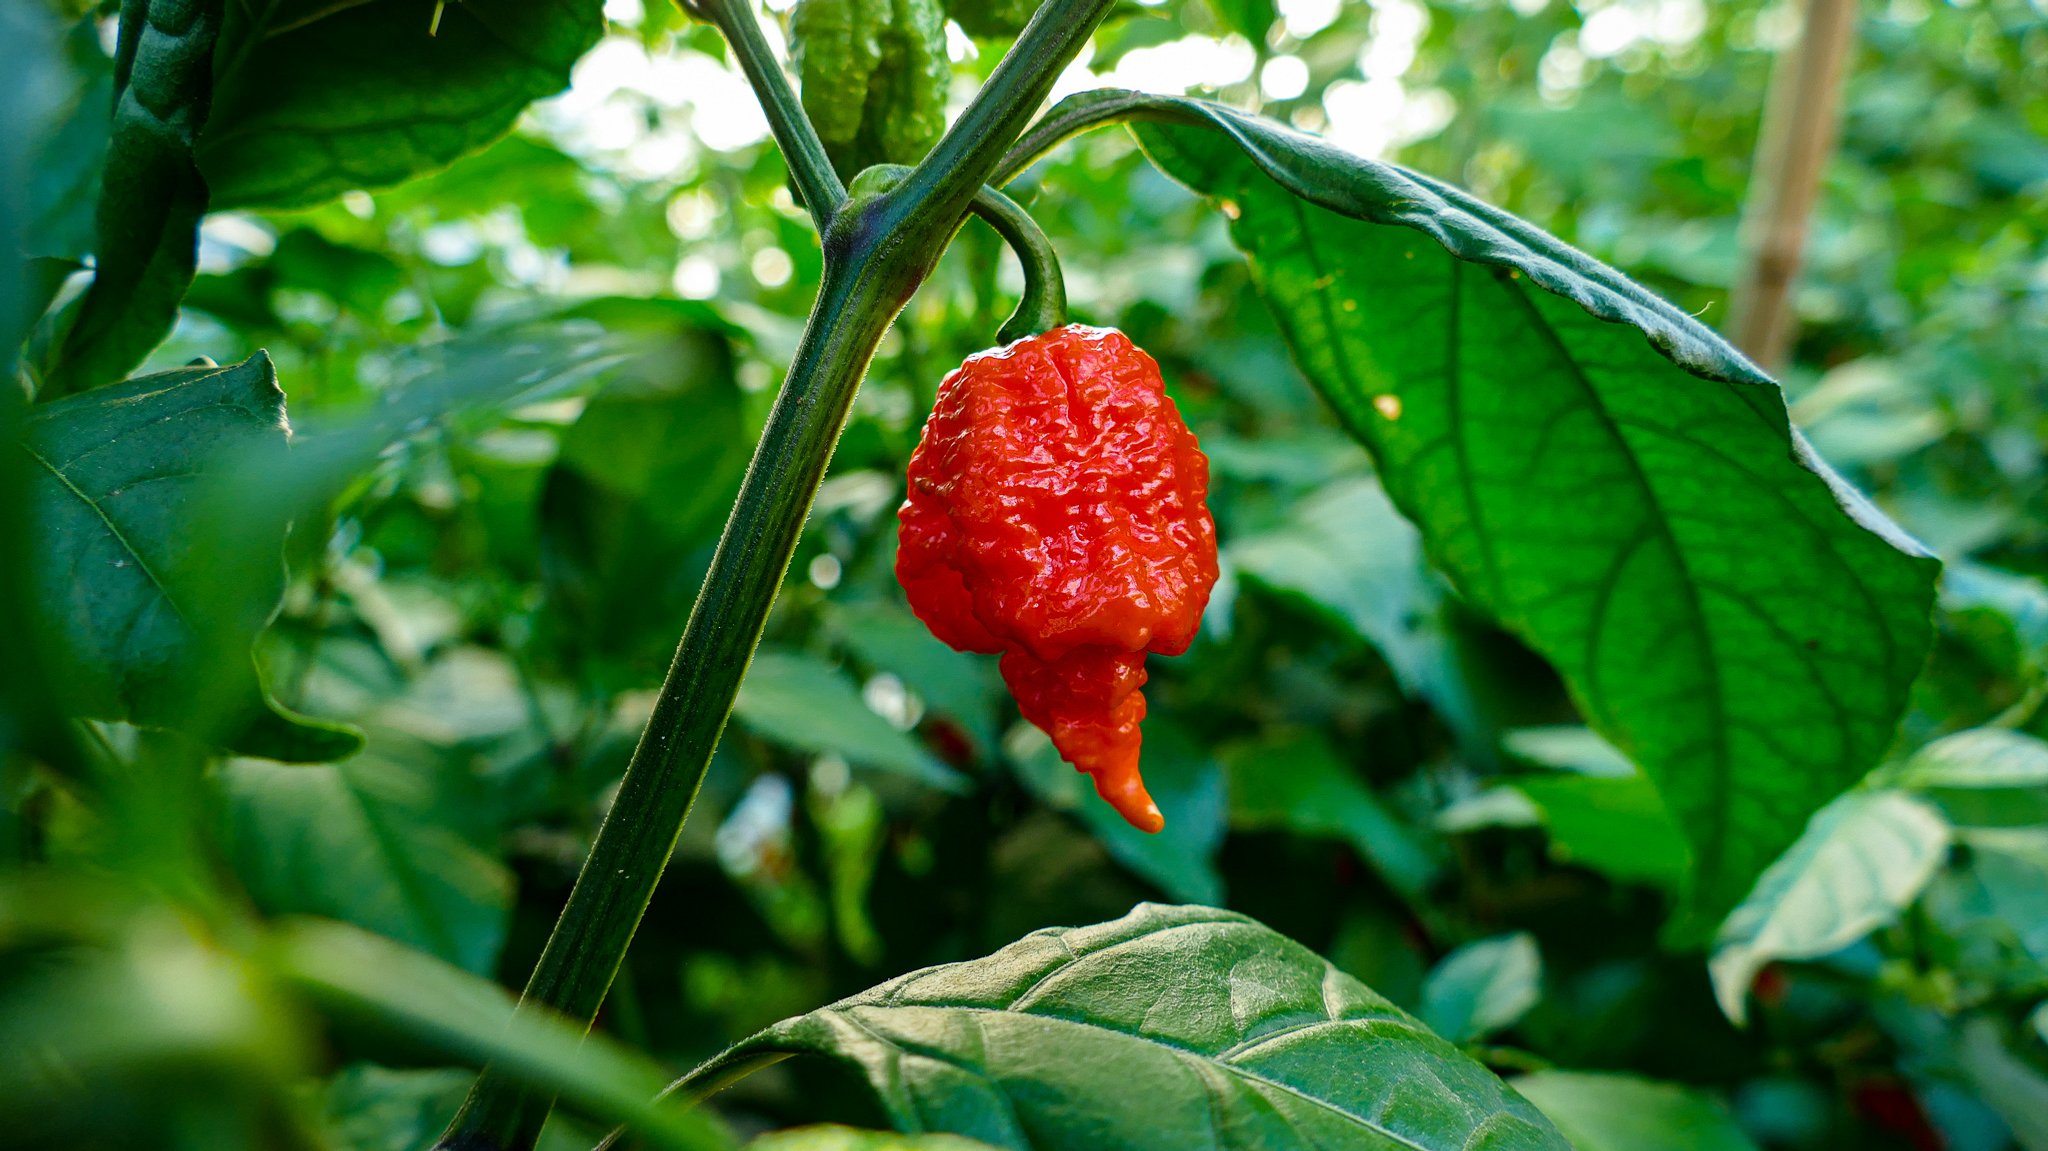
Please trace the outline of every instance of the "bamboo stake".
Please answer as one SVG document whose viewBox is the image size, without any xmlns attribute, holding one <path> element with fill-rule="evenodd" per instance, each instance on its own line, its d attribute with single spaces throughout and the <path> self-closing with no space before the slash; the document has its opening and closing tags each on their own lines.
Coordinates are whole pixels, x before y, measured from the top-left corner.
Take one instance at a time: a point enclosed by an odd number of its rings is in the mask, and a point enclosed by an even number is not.
<svg viewBox="0 0 2048 1151">
<path fill-rule="evenodd" d="M 1857 17 L 1857 0 L 1807 0 L 1800 39 L 1781 55 L 1774 69 L 1743 219 L 1741 272 L 1731 296 L 1729 328 L 1733 341 L 1766 370 L 1775 373 L 1783 368 L 1795 329 L 1790 297 L 1801 266 L 1809 222 L 1836 139 L 1841 93 Z"/>
</svg>

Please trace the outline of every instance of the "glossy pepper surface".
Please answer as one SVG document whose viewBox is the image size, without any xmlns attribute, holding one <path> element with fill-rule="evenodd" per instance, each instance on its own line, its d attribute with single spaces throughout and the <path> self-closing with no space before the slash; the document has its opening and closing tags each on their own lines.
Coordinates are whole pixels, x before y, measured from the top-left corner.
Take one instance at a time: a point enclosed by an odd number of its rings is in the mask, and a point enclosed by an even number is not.
<svg viewBox="0 0 2048 1151">
<path fill-rule="evenodd" d="M 1157 364 L 1118 330 L 1069 325 L 974 356 L 946 377 L 909 467 L 908 497 L 902 508 L 897 573 L 914 611 L 938 638 L 959 650 L 1002 654 L 1000 669 L 1025 718 L 1047 732 L 1065 760 L 1091 776 L 1099 794 L 1136 827 L 1157 832 L 1165 821 L 1138 774 L 1146 653 L 1181 654 L 1192 642 L 1218 572 L 1214 524 L 1206 504 L 1209 463 L 1166 392 Z"/>
</svg>

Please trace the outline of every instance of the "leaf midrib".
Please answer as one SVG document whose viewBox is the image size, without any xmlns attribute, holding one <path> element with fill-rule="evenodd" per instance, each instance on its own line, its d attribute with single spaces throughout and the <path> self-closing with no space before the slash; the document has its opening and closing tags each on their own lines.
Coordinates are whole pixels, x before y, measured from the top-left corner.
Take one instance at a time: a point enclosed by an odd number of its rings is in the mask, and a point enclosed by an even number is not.
<svg viewBox="0 0 2048 1151">
<path fill-rule="evenodd" d="M 185 614 L 160 578 L 135 546 L 101 505 L 80 488 L 62 471 L 32 445 L 23 440 L 20 445 L 25 452 L 53 476 L 63 488 L 91 510 L 147 578 L 159 596 L 183 623 L 186 619 Z"/>
</svg>

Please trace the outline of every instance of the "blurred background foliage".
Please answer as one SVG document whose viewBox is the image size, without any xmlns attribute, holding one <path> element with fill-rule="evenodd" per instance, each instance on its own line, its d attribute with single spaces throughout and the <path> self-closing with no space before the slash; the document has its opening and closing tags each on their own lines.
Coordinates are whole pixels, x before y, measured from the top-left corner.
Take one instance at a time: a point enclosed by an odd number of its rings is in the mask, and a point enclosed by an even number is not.
<svg viewBox="0 0 2048 1151">
<path fill-rule="evenodd" d="M 1194 650 L 1153 664 L 1146 772 L 1169 822 L 1158 838 L 1127 829 L 1015 714 L 989 661 L 943 648 L 907 612 L 890 567 L 904 464 L 941 375 L 991 340 L 1021 281 L 993 234 L 970 223 L 891 334 L 864 387 L 711 774 L 600 1025 L 676 1072 L 760 1027 L 918 966 L 983 954 L 1036 927 L 1111 919 L 1144 898 L 1228 905 L 1306 943 L 1519 1081 L 1583 1148 L 2048 1149 L 2048 744 L 2048 587 L 2048 5 L 2038 0 L 1872 0 L 1863 7 L 1844 120 L 1799 285 L 1793 412 L 1824 455 L 1951 562 L 1938 642 L 1889 773 L 1819 822 L 1739 914 L 1713 971 L 1748 1027 L 1727 1020 L 1701 956 L 1660 950 L 1657 934 L 1688 862 L 1649 784 L 1584 730 L 1543 662 L 1460 606 L 1292 364 L 1220 223 L 1110 131 L 1070 144 L 1014 186 L 1060 246 L 1077 319 L 1119 326 L 1155 355 L 1211 458 L 1226 573 Z M 237 758 L 205 771 L 181 807 L 120 801 L 50 765 L 10 770 L 0 980 L 2 1144 L 424 1148 L 468 1085 L 449 1054 L 344 1022 L 316 1028 L 210 945 L 180 900 L 347 921 L 516 988 L 536 958 L 648 711 L 818 279 L 819 254 L 748 90 L 713 34 L 653 0 L 609 0 L 607 36 L 508 137 L 432 176 L 299 211 L 213 213 L 176 331 L 144 370 L 269 352 L 304 449 L 376 435 L 365 465 L 292 526 L 285 604 L 259 649 L 268 684 L 286 706 L 367 731 L 361 756 L 311 768 Z M 1777 0 L 1169 0 L 1120 8 L 1062 84 L 1208 94 L 1466 186 L 1620 267 L 1714 324 L 1737 272 L 1737 228 L 1773 55 L 1796 31 L 1796 9 Z M 47 291 L 87 255 L 110 72 L 108 19 L 46 0 L 60 50 L 23 107 L 35 150 L 21 232 Z M 849 1117 L 771 1071 L 719 1099 L 739 1131 Z M 103 1020 L 104 1041 L 62 1048 L 106 1078 L 57 1084 L 31 1047 L 75 1010 Z M 956 110 L 1002 51 L 979 10 L 948 28 Z M 116 883 L 188 834 L 215 868 Z M 95 725 L 107 763 L 146 753 L 150 735 Z M 553 1123 L 550 1146 L 587 1146 L 599 1128 L 571 1113 Z M 1996 720 L 2004 732 L 1916 748 Z"/>
</svg>

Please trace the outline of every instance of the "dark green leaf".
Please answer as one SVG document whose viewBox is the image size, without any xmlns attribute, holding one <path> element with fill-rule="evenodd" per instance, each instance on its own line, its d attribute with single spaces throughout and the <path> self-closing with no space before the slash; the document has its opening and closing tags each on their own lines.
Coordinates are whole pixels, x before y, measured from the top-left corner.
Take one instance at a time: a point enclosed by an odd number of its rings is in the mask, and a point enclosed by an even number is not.
<svg viewBox="0 0 2048 1151">
<path fill-rule="evenodd" d="M 1691 930 L 1736 901 L 1817 806 L 1868 771 L 1886 746 L 1927 647 L 1936 563 L 1831 474 L 1790 429 L 1778 387 L 1702 325 L 1615 272 L 1515 218 L 1424 176 L 1354 156 L 1260 118 L 1203 102 L 1151 97 L 1139 138 L 1168 174 L 1222 203 L 1303 368 L 1375 457 L 1390 497 L 1420 526 L 1429 553 L 1468 597 L 1548 657 L 1565 677 L 1589 722 L 1650 773 L 1692 843 L 1695 862 Z"/>
<path fill-rule="evenodd" d="M 864 1077 L 892 1124 L 905 1132 L 954 1132 L 1014 1151 L 1112 1147 L 1135 1151 L 1180 1151 L 1201 1146 L 1470 1151 L 1565 1151 L 1566 1144 L 1532 1107 L 1482 1068 L 1382 998 L 1305 949 L 1244 916 L 1211 908 L 1144 905 L 1112 924 L 1037 932 L 986 958 L 918 971 L 765 1031 L 693 1072 L 690 1082 L 710 1086 L 786 1054 L 827 1057 Z"/>
<path fill-rule="evenodd" d="M 1739 1023 L 1746 1018 L 1746 996 L 1757 973 L 1772 960 L 1814 958 L 1846 947 L 1891 919 L 1918 895 L 1947 855 L 1951 828 L 1938 812 L 1920 800 L 1893 791 L 1852 792 L 1821 811 L 1798 841 L 1760 877 L 1753 892 L 1729 917 L 1719 933 L 1709 967 L 1717 997 L 1728 1016 Z"/>
<path fill-rule="evenodd" d="M 435 809 L 430 786 L 415 773 L 371 755 L 339 764 L 302 767 L 239 759 L 226 764 L 219 777 L 226 803 L 225 849 L 258 908 L 270 914 L 310 914 L 352 922 L 484 976 L 494 971 L 509 915 L 513 879 L 503 864 L 467 842 L 448 825 L 453 821 Z"/>
<path fill-rule="evenodd" d="M 1302 595 L 1335 615 L 1378 650 L 1406 688 L 1429 702 L 1455 731 L 1475 747 L 1491 740 L 1468 684 L 1447 615 L 1449 597 L 1441 579 L 1425 566 L 1416 529 L 1402 518 L 1376 481 L 1366 477 L 1338 481 L 1310 496 L 1293 509 L 1285 526 L 1229 542 L 1225 553 L 1237 571 L 1265 586 Z"/>
<path fill-rule="evenodd" d="M 1533 936 L 1524 932 L 1468 943 L 1449 954 L 1428 975 L 1417 1014 L 1437 1033 L 1454 1042 L 1469 1042 L 1509 1027 L 1521 1019 L 1542 998 L 1542 960 Z"/>
<path fill-rule="evenodd" d="M 135 366 L 170 332 L 196 267 L 198 225 L 208 208 L 208 189 L 194 158 L 195 140 L 206 123 L 213 96 L 213 56 L 221 25 L 223 0 L 125 0 L 114 83 L 115 106 L 95 220 L 95 276 L 44 372 L 46 395 L 59 396 L 111 382 Z"/>
<path fill-rule="evenodd" d="M 734 709 L 734 717 L 755 734 L 806 752 L 840 755 L 852 764 L 902 773 L 945 791 L 965 790 L 965 781 L 909 735 L 867 706 L 853 682 L 835 666 L 803 652 L 761 650 L 750 665 Z"/>
<path fill-rule="evenodd" d="M 1560 1071 L 1544 1071 L 1514 1079 L 1513 1085 L 1555 1123 L 1578 1151 L 1755 1151 L 1755 1146 L 1722 1105 L 1701 1094 L 1676 1085 L 1623 1075 Z"/>
<path fill-rule="evenodd" d="M 74 713 L 156 726 L 218 732 L 227 747 L 248 754 L 295 761 L 330 759 L 350 753 L 361 743 L 353 733 L 300 720 L 266 699 L 247 653 L 281 596 L 284 522 L 219 524 L 222 465 L 283 447 L 288 436 L 283 396 L 268 358 L 260 354 L 237 366 L 178 369 L 37 407 L 26 422 L 21 445 L 30 459 L 29 505 L 37 546 L 30 582 L 61 661 L 58 679 Z M 230 528 L 265 537 L 251 542 L 250 571 L 233 571 L 216 545 Z"/>
<path fill-rule="evenodd" d="M 233 4 L 221 42 L 219 91 L 213 117 L 199 143 L 199 164 L 219 206 L 301 207 L 353 190 L 383 188 L 440 168 L 504 135 L 526 104 L 565 88 L 571 67 L 601 36 L 604 24 L 597 0 L 526 0 L 516 4 L 447 3 L 434 29 L 435 0 L 378 0 L 374 3 L 338 4 L 323 0 L 261 0 L 253 5 Z"/>
<path fill-rule="evenodd" d="M 1682 888 L 1690 861 L 1685 841 L 1653 783 L 1611 745 L 1586 727 L 1521 728 L 1507 733 L 1503 743 L 1518 756 L 1558 770 L 1559 774 L 1517 777 L 1513 787 L 1538 807 L 1555 858 L 1625 881 L 1643 882 L 1674 890 Z"/>
<path fill-rule="evenodd" d="M 453 1068 L 395 1069 L 360 1063 L 343 1070 L 326 1083 L 321 1097 L 323 1134 L 334 1151 L 414 1151 L 430 1147 L 455 1112 L 475 1076 L 470 1072 Z"/>
<path fill-rule="evenodd" d="M 1410 900 L 1421 898 L 1438 869 L 1438 861 L 1416 831 L 1396 818 L 1338 755 L 1325 736 L 1313 731 L 1282 731 L 1256 742 L 1236 745 L 1224 752 L 1232 825 L 1250 828 L 1283 828 L 1303 835 L 1343 838 L 1374 866 L 1392 889 Z"/>
<path fill-rule="evenodd" d="M 1013 729 L 1004 749 L 1020 780 L 1042 803 L 1071 813 L 1088 827 L 1113 858 L 1175 899 L 1219 902 L 1224 891 L 1213 861 L 1226 832 L 1226 802 L 1221 769 L 1209 755 L 1164 719 L 1155 716 L 1144 725 L 1141 769 L 1150 792 L 1166 820 L 1167 830 L 1154 835 L 1137 830 L 1098 797 L 1089 779 L 1062 760 L 1043 731 L 1024 723 Z"/>
<path fill-rule="evenodd" d="M 106 157 L 114 108 L 113 63 L 100 44 L 96 20 L 88 18 L 78 21 L 63 38 L 62 57 L 67 60 L 76 86 L 57 113 L 58 121 L 36 148 L 34 166 L 18 184 L 25 195 L 28 215 L 24 249 L 33 255 L 78 264 L 93 252 L 95 211 L 99 198 L 101 173 Z M 32 100 L 20 107 L 32 121 L 34 106 Z"/>
</svg>

